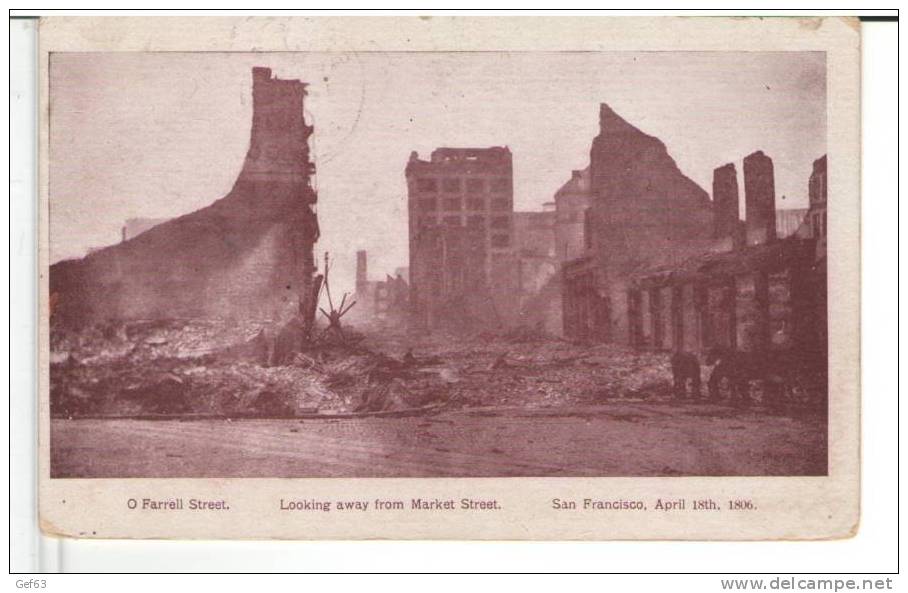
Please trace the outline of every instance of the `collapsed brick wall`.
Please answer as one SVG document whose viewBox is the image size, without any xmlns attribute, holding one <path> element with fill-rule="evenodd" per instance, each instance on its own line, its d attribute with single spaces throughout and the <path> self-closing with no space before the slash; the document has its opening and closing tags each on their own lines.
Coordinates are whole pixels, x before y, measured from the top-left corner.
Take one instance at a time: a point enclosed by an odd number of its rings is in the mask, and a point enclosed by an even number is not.
<svg viewBox="0 0 908 593">
<path fill-rule="evenodd" d="M 268 68 L 253 68 L 253 121 L 249 150 L 233 189 L 224 197 L 205 208 L 158 225 L 140 235 L 77 260 L 68 260 L 52 265 L 49 272 L 49 291 L 52 307 L 52 325 L 84 325 L 102 321 L 135 319 L 233 317 L 278 318 L 294 313 L 299 305 L 300 295 L 309 294 L 314 265 L 312 248 L 319 234 L 316 216 L 311 207 L 317 199 L 309 180 L 314 168 L 309 159 L 308 136 L 313 132 L 303 118 L 304 82 L 272 78 Z"/>
</svg>

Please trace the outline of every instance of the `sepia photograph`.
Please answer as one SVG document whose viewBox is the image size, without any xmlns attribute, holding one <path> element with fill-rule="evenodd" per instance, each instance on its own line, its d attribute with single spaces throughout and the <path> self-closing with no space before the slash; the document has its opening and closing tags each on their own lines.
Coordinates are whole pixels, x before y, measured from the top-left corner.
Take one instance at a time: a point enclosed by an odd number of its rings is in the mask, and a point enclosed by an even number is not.
<svg viewBox="0 0 908 593">
<path fill-rule="evenodd" d="M 853 537 L 860 522 L 860 32 L 853 18 L 705 18 L 481 17 L 428 16 L 291 18 L 45 18 L 39 26 L 38 483 L 41 530 L 51 536 L 100 539 L 705 540 L 831 539 Z"/>
<path fill-rule="evenodd" d="M 553 574 L 618 590 L 894 590 L 898 580 L 898 348 L 898 273 L 898 10 L 604 9 L 582 4 L 572 8 L 10 10 L 10 279 L 9 496 L 10 575 L 18 589 L 51 589 L 76 572 L 82 588 L 186 586 L 202 577 L 218 590 L 258 586 L 337 588 L 333 575 L 353 573 L 356 587 L 404 589 L 411 574 L 516 575 L 524 589 L 546 587 L 536 574 Z M 402 575 L 386 587 L 377 574 Z"/>
<path fill-rule="evenodd" d="M 827 476 L 829 442 L 827 274 L 827 60 L 825 51 L 492 51 L 52 52 L 48 64 L 48 197 L 49 441 L 51 478 L 298 478 Z"/>
</svg>

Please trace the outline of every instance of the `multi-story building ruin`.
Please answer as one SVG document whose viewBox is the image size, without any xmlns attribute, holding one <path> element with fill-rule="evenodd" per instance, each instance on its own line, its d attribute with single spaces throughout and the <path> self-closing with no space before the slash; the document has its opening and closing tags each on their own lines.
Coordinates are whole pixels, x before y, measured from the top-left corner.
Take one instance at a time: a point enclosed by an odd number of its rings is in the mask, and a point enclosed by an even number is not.
<svg viewBox="0 0 908 593">
<path fill-rule="evenodd" d="M 408 188 L 411 312 L 413 325 L 424 330 L 442 327 L 463 328 L 480 325 L 500 326 L 513 322 L 518 312 L 518 305 L 514 300 L 519 282 L 519 271 L 515 263 L 512 154 L 507 147 L 486 148 L 440 148 L 433 151 L 428 162 L 412 152 L 405 171 Z"/>
</svg>

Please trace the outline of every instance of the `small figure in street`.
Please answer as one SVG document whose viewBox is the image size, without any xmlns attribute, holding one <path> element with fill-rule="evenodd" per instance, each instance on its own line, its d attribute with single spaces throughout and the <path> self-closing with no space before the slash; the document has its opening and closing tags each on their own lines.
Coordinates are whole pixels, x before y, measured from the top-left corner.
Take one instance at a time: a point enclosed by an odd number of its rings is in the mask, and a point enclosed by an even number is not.
<svg viewBox="0 0 908 593">
<path fill-rule="evenodd" d="M 693 400 L 699 398 L 701 394 L 701 383 L 700 364 L 698 358 L 693 354 L 681 351 L 677 351 L 672 355 L 671 360 L 675 397 L 679 399 L 683 399 L 687 397 L 687 384 L 689 379 L 691 386 L 691 392 L 690 396 Z"/>
</svg>

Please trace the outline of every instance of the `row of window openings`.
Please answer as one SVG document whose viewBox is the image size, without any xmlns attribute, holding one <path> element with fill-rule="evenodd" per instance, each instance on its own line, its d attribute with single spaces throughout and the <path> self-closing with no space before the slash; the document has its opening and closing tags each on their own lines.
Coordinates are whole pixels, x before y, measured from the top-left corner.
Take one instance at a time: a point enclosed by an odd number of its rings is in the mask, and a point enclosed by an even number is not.
<svg viewBox="0 0 908 593">
<path fill-rule="evenodd" d="M 506 248 L 510 246 L 510 234 L 494 233 L 491 236 L 491 246 L 494 248 Z M 462 226 L 460 217 L 445 217 L 442 222 L 445 226 L 452 227 L 457 227 Z M 468 217 L 467 222 L 467 226 L 471 226 L 477 228 L 484 228 L 484 222 L 483 217 Z M 501 226 L 496 226 L 496 220 L 493 219 L 491 227 L 495 229 L 507 230 L 507 221 L 497 221 Z M 433 226 L 436 224 L 434 219 L 424 219 L 420 221 L 421 227 Z"/>
<path fill-rule="evenodd" d="M 441 185 L 442 192 L 449 193 L 457 193 L 462 191 L 463 185 L 461 178 L 441 178 Z M 416 183 L 418 192 L 437 192 L 439 186 L 438 179 L 430 178 L 419 178 Z M 510 182 L 508 178 L 494 178 L 490 180 L 489 188 L 492 193 L 500 193 L 509 191 L 510 187 Z M 466 180 L 466 191 L 470 193 L 481 193 L 485 191 L 486 184 L 484 179 L 470 178 Z"/>
<path fill-rule="evenodd" d="M 511 225 L 511 217 L 503 216 L 491 218 L 489 227 L 493 229 L 509 230 Z M 481 228 L 485 228 L 486 224 L 486 217 L 482 216 L 469 216 L 465 218 L 467 227 Z M 462 216 L 446 216 L 441 219 L 442 224 L 446 226 L 463 226 Z M 420 217 L 420 226 L 434 226 L 439 223 L 435 217 Z"/>
<path fill-rule="evenodd" d="M 442 209 L 446 211 L 459 211 L 464 209 L 464 201 L 460 198 L 444 198 L 441 202 Z M 472 197 L 466 199 L 466 209 L 474 211 L 482 211 L 486 209 L 486 202 L 484 198 L 478 198 Z M 506 198 L 493 198 L 490 203 L 492 210 L 502 211 L 511 209 L 511 202 Z M 437 198 L 420 198 L 419 203 L 420 209 L 424 211 L 436 211 L 439 204 Z"/>
</svg>

